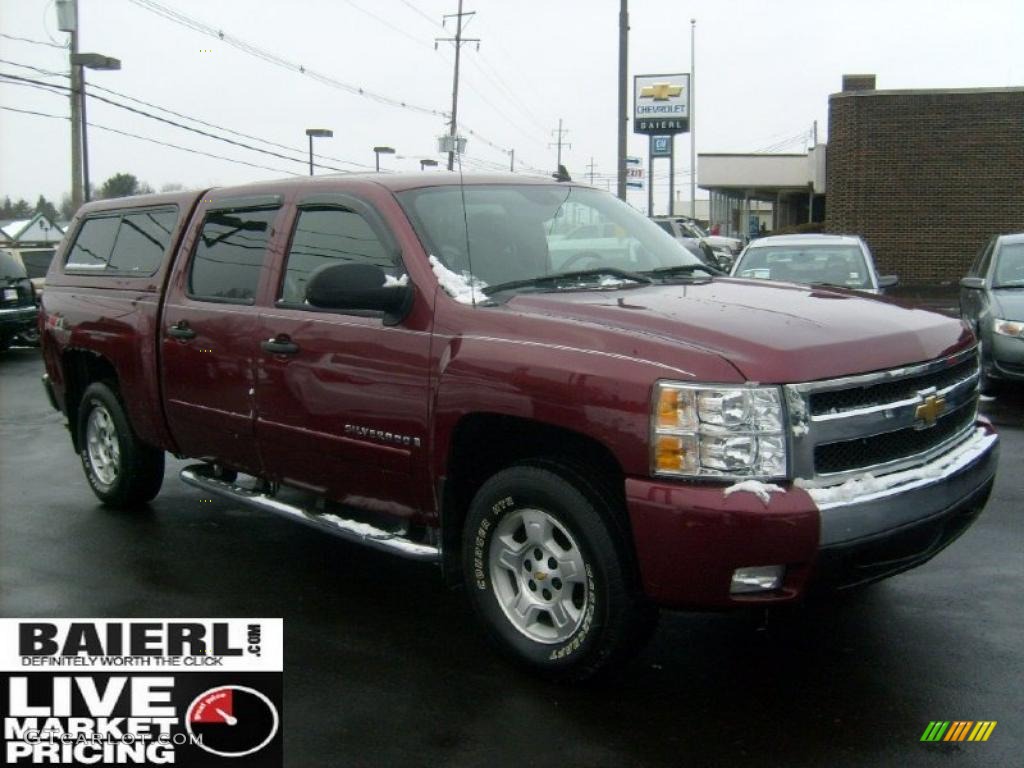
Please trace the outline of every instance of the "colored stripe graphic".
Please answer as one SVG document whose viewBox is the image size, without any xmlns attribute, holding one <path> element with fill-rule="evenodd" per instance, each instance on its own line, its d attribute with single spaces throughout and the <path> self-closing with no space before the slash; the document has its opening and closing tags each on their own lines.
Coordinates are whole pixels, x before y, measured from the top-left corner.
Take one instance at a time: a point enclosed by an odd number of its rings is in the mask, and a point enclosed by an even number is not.
<svg viewBox="0 0 1024 768">
<path fill-rule="evenodd" d="M 998 721 L 930 721 L 920 739 L 923 742 L 936 742 L 941 741 L 952 742 L 973 741 L 988 741 Z"/>
<path fill-rule="evenodd" d="M 987 741 L 998 721 L 978 721 L 975 727 L 968 738 L 969 741 Z"/>
<path fill-rule="evenodd" d="M 973 723 L 972 721 L 954 721 L 943 741 L 962 741 L 966 736 Z"/>
</svg>

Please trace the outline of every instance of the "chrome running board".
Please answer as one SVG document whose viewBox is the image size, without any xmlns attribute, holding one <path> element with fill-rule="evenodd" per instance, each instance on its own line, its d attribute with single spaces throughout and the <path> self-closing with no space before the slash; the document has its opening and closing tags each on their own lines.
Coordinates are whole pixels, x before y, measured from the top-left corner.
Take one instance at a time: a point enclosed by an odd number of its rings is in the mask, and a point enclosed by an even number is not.
<svg viewBox="0 0 1024 768">
<path fill-rule="evenodd" d="M 186 483 L 202 490 L 243 504 L 256 509 L 272 513 L 300 522 L 337 537 L 372 548 L 382 550 L 409 559 L 431 562 L 439 562 L 441 558 L 440 550 L 436 547 L 411 541 L 399 534 L 390 532 L 356 520 L 346 519 L 333 514 L 312 512 L 301 507 L 286 503 L 258 489 L 251 489 L 217 478 L 211 465 L 199 464 L 187 467 L 180 472 L 180 478 Z"/>
</svg>

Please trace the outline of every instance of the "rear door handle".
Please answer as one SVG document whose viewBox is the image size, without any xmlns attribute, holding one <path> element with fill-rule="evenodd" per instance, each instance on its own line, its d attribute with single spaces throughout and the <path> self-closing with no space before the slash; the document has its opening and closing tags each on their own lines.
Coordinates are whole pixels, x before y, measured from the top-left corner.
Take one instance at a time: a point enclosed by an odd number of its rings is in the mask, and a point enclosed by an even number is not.
<svg viewBox="0 0 1024 768">
<path fill-rule="evenodd" d="M 177 323 L 168 327 L 167 334 L 175 338 L 187 340 L 195 338 L 197 334 L 194 330 L 189 327 L 187 322 L 182 320 Z"/>
<path fill-rule="evenodd" d="M 273 354 L 295 354 L 299 352 L 299 346 L 290 340 L 288 336 L 283 334 L 273 338 L 261 342 L 262 349 Z"/>
</svg>

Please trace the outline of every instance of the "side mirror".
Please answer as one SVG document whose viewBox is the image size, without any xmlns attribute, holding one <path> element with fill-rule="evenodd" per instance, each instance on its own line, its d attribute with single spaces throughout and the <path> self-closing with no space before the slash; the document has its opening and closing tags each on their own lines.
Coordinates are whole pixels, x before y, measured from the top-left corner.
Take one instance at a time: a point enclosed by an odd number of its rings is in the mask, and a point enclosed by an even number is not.
<svg viewBox="0 0 1024 768">
<path fill-rule="evenodd" d="M 382 269 L 374 265 L 341 263 L 322 266 L 312 274 L 307 284 L 306 299 L 312 306 L 329 309 L 378 311 L 384 313 L 384 325 L 394 325 L 401 321 L 412 307 L 413 289 L 408 283 L 387 285 L 389 279 Z"/>
<path fill-rule="evenodd" d="M 964 288 L 981 290 L 986 287 L 984 278 L 976 277 L 965 277 L 960 280 L 960 286 Z"/>
<path fill-rule="evenodd" d="M 878 277 L 878 287 L 882 289 L 894 287 L 899 284 L 899 279 L 897 275 L 885 275 Z"/>
</svg>

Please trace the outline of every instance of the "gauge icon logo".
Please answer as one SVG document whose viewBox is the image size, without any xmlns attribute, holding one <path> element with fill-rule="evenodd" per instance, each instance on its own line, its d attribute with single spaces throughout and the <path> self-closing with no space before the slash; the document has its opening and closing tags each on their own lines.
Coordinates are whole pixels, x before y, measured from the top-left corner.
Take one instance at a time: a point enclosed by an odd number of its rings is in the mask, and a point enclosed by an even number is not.
<svg viewBox="0 0 1024 768">
<path fill-rule="evenodd" d="M 250 755 L 264 748 L 272 741 L 278 730 L 280 721 L 277 709 L 267 696 L 253 688 L 236 685 L 227 685 L 210 689 L 197 696 L 188 707 L 185 720 L 186 730 L 200 748 L 217 756 L 235 758 Z"/>
</svg>

